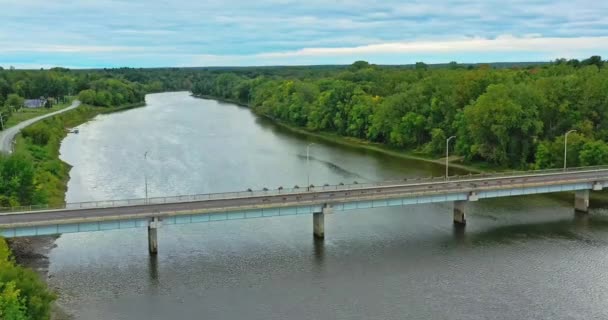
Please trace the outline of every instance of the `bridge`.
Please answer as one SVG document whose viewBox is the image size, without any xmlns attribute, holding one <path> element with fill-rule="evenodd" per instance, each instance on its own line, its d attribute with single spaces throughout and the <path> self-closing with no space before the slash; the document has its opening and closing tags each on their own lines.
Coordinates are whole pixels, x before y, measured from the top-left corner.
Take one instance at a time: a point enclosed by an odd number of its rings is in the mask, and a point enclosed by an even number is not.
<svg viewBox="0 0 608 320">
<path fill-rule="evenodd" d="M 158 249 L 157 230 L 162 225 L 167 225 L 305 214 L 313 215 L 313 235 L 319 238 L 324 238 L 324 215 L 334 212 L 357 209 L 445 202 L 453 202 L 453 223 L 465 225 L 466 221 L 466 203 L 491 198 L 560 192 L 574 192 L 574 209 L 583 212 L 588 212 L 590 190 L 601 190 L 608 186 L 608 166 L 567 169 L 567 171 L 551 170 L 427 178 L 408 179 L 364 184 L 311 186 L 303 188 L 251 191 L 139 199 L 73 203 L 58 208 L 38 207 L 0 208 L 0 235 L 7 237 L 35 236 L 134 228 L 148 228 L 149 252 L 156 255 Z"/>
</svg>

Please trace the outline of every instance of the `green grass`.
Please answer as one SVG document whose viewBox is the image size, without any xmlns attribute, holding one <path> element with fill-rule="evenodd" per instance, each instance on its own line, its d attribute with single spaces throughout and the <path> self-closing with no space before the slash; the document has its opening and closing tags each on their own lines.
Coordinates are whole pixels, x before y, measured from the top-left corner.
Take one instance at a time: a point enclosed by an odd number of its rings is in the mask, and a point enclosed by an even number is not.
<svg viewBox="0 0 608 320">
<path fill-rule="evenodd" d="M 67 102 L 54 105 L 53 107 L 48 109 L 46 108 L 37 108 L 33 109 L 29 108 L 23 108 L 19 111 L 13 112 L 6 122 L 5 125 L 6 128 L 9 128 L 23 121 L 27 120 L 43 115 L 66 108 L 72 103 L 73 99 L 71 97 Z"/>
</svg>

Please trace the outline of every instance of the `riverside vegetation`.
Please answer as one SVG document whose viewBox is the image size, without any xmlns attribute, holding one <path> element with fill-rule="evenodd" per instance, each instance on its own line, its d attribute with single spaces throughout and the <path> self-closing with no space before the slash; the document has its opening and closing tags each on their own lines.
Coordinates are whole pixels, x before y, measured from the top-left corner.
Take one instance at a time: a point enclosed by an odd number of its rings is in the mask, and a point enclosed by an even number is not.
<svg viewBox="0 0 608 320">
<path fill-rule="evenodd" d="M 49 290 L 44 282 L 40 280 L 38 275 L 34 271 L 17 265 L 12 257 L 6 242 L 0 237 L 0 319 L 7 320 L 23 320 L 30 319 L 39 320 L 49 319 L 51 311 L 50 305 L 55 299 L 55 295 Z"/>
<path fill-rule="evenodd" d="M 257 113 L 293 127 L 338 138 L 345 137 L 402 151 L 413 151 L 429 157 L 436 157 L 445 153 L 445 138 L 457 135 L 454 154 L 460 156 L 465 164 L 495 168 L 529 169 L 559 167 L 563 160 L 564 132 L 574 129 L 578 131 L 569 136 L 568 166 L 608 164 L 608 68 L 598 55 L 585 60 L 557 60 L 551 63 L 527 64 L 463 65 L 455 63 L 437 66 L 418 63 L 413 66 L 376 66 L 360 60 L 349 66 L 223 68 L 72 70 L 60 68 L 48 70 L 26 71 L 0 68 L 0 111 L 4 120 L 17 121 L 24 98 L 52 97 L 57 102 L 75 94 L 84 106 L 42 121 L 23 130 L 12 155 L 0 155 L 0 207 L 39 205 L 62 205 L 70 167 L 58 158 L 59 146 L 68 128 L 78 125 L 101 113 L 142 105 L 146 93 L 189 89 L 195 95 L 230 101 L 249 106 Z M 4 243 L 0 238 L 0 319 L 49 319 L 49 305 L 54 297 L 33 273 L 16 265 Z"/>
<path fill-rule="evenodd" d="M 568 166 L 588 166 L 608 163 L 608 145 L 604 142 L 608 137 L 608 69 L 598 55 L 582 61 L 572 60 L 558 60 L 550 64 L 523 67 L 496 68 L 486 65 L 469 68 L 455 63 L 439 68 L 432 68 L 420 62 L 412 68 L 391 68 L 371 65 L 363 61 L 356 62 L 348 68 L 320 74 L 312 71 L 295 76 L 271 75 L 240 71 L 208 73 L 193 86 L 192 92 L 197 95 L 228 100 L 248 105 L 257 113 L 290 125 L 316 132 L 327 132 L 386 145 L 403 150 L 414 150 L 431 156 L 444 155 L 446 137 L 457 135 L 454 153 L 461 156 L 466 163 L 482 164 L 496 168 L 538 169 L 559 167 L 563 161 L 564 133 L 572 129 L 578 130 L 569 136 Z"/>
</svg>

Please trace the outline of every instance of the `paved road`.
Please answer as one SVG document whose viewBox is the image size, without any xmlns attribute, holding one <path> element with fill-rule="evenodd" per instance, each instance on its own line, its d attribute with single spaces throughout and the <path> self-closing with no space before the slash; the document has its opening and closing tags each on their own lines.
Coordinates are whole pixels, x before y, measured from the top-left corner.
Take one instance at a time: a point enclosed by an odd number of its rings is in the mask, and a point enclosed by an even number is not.
<svg viewBox="0 0 608 320">
<path fill-rule="evenodd" d="M 33 118 L 22 122 L 6 130 L 0 132 L 0 152 L 8 153 L 12 153 L 12 144 L 15 137 L 22 129 L 36 122 L 49 117 L 77 108 L 80 104 L 79 100 L 75 100 L 69 107 L 50 113 Z"/>
<path fill-rule="evenodd" d="M 552 173 L 467 179 L 445 182 L 436 182 L 386 185 L 386 186 L 345 190 L 323 191 L 307 191 L 278 195 L 241 197 L 237 198 L 172 203 L 84 209 L 67 209 L 29 212 L 13 214 L 0 214 L 0 227 L 6 227 L 24 224 L 38 224 L 67 223 L 73 219 L 93 221 L 150 217 L 179 212 L 184 213 L 195 212 L 199 213 L 228 208 L 241 209 L 249 209 L 259 207 L 273 208 L 291 206 L 331 203 L 340 203 L 352 201 L 406 197 L 418 194 L 430 195 L 460 193 L 465 192 L 525 187 L 554 185 L 583 182 L 608 181 L 608 169 L 597 169 L 593 170 L 561 173 Z"/>
</svg>

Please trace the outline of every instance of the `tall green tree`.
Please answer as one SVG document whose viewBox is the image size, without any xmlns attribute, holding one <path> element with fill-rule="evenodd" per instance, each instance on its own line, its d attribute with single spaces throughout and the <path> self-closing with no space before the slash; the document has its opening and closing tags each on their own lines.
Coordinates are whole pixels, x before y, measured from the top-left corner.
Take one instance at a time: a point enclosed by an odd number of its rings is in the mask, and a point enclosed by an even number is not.
<svg viewBox="0 0 608 320">
<path fill-rule="evenodd" d="M 0 155 L 0 206 L 6 207 L 24 205 L 30 205 L 35 195 L 34 176 L 34 167 L 30 160 L 19 154 L 13 154 L 8 156 L 4 155 Z"/>
<path fill-rule="evenodd" d="M 536 105 L 537 96 L 525 86 L 508 86 L 500 83 L 499 85 L 490 85 L 485 93 L 478 98 L 476 102 L 465 108 L 465 117 L 467 118 L 468 130 L 473 141 L 470 151 L 473 154 L 499 165 L 518 167 L 525 165 L 532 157 L 534 150 L 534 143 L 541 131 L 543 126 L 542 122 L 538 119 L 538 113 Z"/>
<path fill-rule="evenodd" d="M 11 110 L 19 109 L 19 108 L 23 107 L 24 103 L 24 98 L 16 94 L 9 94 L 5 102 L 6 106 L 11 108 Z"/>
<path fill-rule="evenodd" d="M 589 141 L 584 144 L 580 152 L 580 164 L 583 166 L 604 165 L 608 164 L 608 145 L 602 141 Z"/>
</svg>

